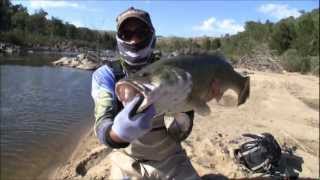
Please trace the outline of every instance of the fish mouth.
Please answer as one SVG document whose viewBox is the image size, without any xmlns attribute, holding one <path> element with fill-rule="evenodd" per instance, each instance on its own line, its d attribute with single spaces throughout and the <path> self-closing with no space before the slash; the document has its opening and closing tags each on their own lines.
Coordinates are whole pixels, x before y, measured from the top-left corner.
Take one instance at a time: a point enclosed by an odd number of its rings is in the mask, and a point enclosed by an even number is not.
<svg viewBox="0 0 320 180">
<path fill-rule="evenodd" d="M 132 100 L 135 96 L 139 95 L 144 97 L 143 101 L 139 107 L 137 111 L 138 112 L 140 112 L 144 110 L 155 101 L 152 97 L 152 93 L 155 88 L 155 86 L 150 83 L 143 83 L 135 81 L 130 81 L 124 80 L 126 81 L 119 81 L 116 85 L 115 89 L 116 95 L 118 99 L 124 106 Z"/>
</svg>

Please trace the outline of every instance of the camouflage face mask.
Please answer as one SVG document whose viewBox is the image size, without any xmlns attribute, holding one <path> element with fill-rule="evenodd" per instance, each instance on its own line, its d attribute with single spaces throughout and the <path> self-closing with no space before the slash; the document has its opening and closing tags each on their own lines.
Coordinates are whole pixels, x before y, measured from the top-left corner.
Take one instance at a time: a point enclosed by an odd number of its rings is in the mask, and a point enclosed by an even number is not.
<svg viewBox="0 0 320 180">
<path fill-rule="evenodd" d="M 127 64 L 134 66 L 142 65 L 147 64 L 150 57 L 154 49 L 156 39 L 154 33 L 148 45 L 145 47 L 139 50 L 135 50 L 130 46 L 135 46 L 122 40 L 117 36 L 116 38 L 117 42 L 117 44 L 120 55 L 124 60 Z"/>
</svg>

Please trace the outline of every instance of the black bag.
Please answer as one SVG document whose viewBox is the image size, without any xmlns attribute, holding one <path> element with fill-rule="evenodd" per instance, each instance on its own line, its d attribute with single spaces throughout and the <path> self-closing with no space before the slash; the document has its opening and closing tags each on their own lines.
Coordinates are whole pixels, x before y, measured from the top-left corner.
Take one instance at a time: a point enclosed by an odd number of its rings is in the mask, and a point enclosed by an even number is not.
<svg viewBox="0 0 320 180">
<path fill-rule="evenodd" d="M 259 173 L 269 173 L 273 166 L 277 166 L 279 161 L 281 157 L 281 149 L 279 145 L 275 139 L 271 134 L 267 133 L 263 133 L 261 134 L 243 134 L 243 136 L 251 138 L 253 140 L 243 143 L 239 148 L 234 150 L 234 154 L 237 162 L 243 165 L 252 172 Z"/>
</svg>

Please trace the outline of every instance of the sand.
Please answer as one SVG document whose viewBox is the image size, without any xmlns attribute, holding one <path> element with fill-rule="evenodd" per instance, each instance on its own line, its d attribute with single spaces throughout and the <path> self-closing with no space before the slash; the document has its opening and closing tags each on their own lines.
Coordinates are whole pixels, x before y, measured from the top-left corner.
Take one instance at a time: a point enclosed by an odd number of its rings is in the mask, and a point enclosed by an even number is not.
<svg viewBox="0 0 320 180">
<path fill-rule="evenodd" d="M 209 102 L 212 112 L 209 116 L 204 117 L 196 115 L 193 130 L 191 134 L 183 144 L 194 166 L 200 175 L 210 179 L 242 178 L 259 176 L 259 174 L 252 174 L 245 171 L 234 161 L 233 153 L 233 149 L 238 147 L 241 140 L 241 134 L 246 133 L 260 133 L 267 132 L 272 134 L 280 144 L 283 150 L 286 147 L 293 149 L 293 154 L 283 153 L 281 164 L 292 172 L 299 173 L 299 177 L 315 178 L 319 178 L 319 78 L 314 76 L 291 73 L 278 74 L 269 72 L 264 72 L 250 71 L 251 81 L 251 94 L 249 100 L 243 105 L 239 107 L 231 106 L 235 103 L 232 93 L 225 96 L 222 102 L 223 106 L 219 105 L 214 101 Z M 112 150 L 100 145 L 91 130 L 80 140 L 78 146 L 70 158 L 56 169 L 49 176 L 50 179 L 108 179 L 111 163 L 108 155 Z"/>
</svg>

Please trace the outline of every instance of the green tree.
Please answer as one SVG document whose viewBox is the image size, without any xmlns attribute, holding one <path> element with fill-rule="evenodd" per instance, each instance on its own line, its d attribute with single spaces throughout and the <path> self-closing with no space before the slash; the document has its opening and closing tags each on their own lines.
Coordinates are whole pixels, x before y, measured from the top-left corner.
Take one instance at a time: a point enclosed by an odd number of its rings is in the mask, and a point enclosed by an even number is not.
<svg viewBox="0 0 320 180">
<path fill-rule="evenodd" d="M 205 37 L 202 43 L 202 48 L 208 51 L 209 49 L 210 51 L 211 46 L 211 42 L 209 38 L 210 37 Z"/>
<path fill-rule="evenodd" d="M 11 5 L 10 1 L 8 0 L 1 0 L 0 3 L 0 31 L 5 31 L 9 30 L 11 22 L 10 15 L 9 8 Z"/>
<path fill-rule="evenodd" d="M 211 43 L 211 49 L 214 50 L 215 50 L 221 47 L 221 42 L 220 38 L 216 38 L 212 40 Z"/>
<path fill-rule="evenodd" d="M 74 25 L 67 23 L 66 24 L 66 37 L 70 39 L 75 39 L 79 37 L 78 34 L 78 30 Z"/>
<path fill-rule="evenodd" d="M 311 17 L 313 17 L 314 27 L 312 42 L 312 46 L 313 52 L 312 54 L 317 55 L 319 58 L 319 48 L 320 50 L 319 43 L 320 39 L 319 34 L 320 36 L 319 28 L 320 24 L 319 26 L 319 9 L 312 11 L 313 16 Z"/>
<path fill-rule="evenodd" d="M 174 51 L 174 49 L 178 50 L 182 49 L 183 45 L 182 47 L 181 39 L 177 37 L 174 37 L 172 40 L 172 46 L 171 46 Z"/>
<path fill-rule="evenodd" d="M 94 32 L 87 28 L 78 28 L 79 32 L 79 35 L 80 39 L 88 41 L 96 41 L 96 36 Z"/>
<path fill-rule="evenodd" d="M 248 40 L 252 40 L 256 41 L 260 43 L 263 42 L 267 42 L 271 32 L 270 24 L 271 25 L 273 24 L 268 21 L 264 24 L 260 22 L 249 21 L 245 23 L 245 33 L 247 34 L 248 38 Z"/>
<path fill-rule="evenodd" d="M 271 48 L 277 50 L 279 54 L 281 54 L 292 46 L 292 43 L 295 38 L 296 38 L 296 34 L 294 20 L 292 17 L 284 20 L 282 20 L 276 24 L 273 32 L 271 36 L 270 44 L 269 44 Z"/>
<path fill-rule="evenodd" d="M 36 11 L 36 13 L 30 16 L 29 16 L 28 20 L 26 24 L 26 29 L 27 27 L 28 32 L 36 34 L 41 34 L 43 35 L 49 32 L 47 30 L 46 32 L 47 25 L 47 21 L 46 17 L 48 14 L 43 9 L 39 9 L 41 10 Z"/>
<path fill-rule="evenodd" d="M 18 11 L 20 12 L 16 12 L 11 18 L 11 21 L 12 25 L 11 23 L 12 28 L 21 29 L 19 30 L 25 31 L 27 22 L 28 20 L 29 14 L 25 11 Z"/>
<path fill-rule="evenodd" d="M 100 42 L 102 45 L 104 47 L 108 49 L 112 49 L 115 48 L 116 44 L 115 43 L 115 38 L 108 33 L 103 33 L 101 36 Z"/>
<path fill-rule="evenodd" d="M 300 55 L 304 56 L 309 55 L 314 55 L 316 54 L 312 54 L 313 49 L 312 48 L 313 32 L 315 28 L 313 21 L 310 14 L 306 15 L 305 15 L 298 19 L 297 25 L 296 28 L 296 34 L 297 36 L 293 43 L 293 48 L 297 49 Z"/>
<path fill-rule="evenodd" d="M 66 37 L 64 36 L 66 36 L 66 25 L 64 25 L 63 21 L 57 18 L 53 17 L 52 17 L 50 22 L 51 32 L 54 36 Z"/>
</svg>

